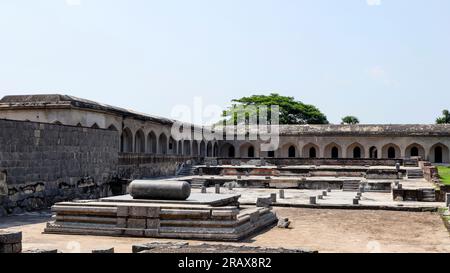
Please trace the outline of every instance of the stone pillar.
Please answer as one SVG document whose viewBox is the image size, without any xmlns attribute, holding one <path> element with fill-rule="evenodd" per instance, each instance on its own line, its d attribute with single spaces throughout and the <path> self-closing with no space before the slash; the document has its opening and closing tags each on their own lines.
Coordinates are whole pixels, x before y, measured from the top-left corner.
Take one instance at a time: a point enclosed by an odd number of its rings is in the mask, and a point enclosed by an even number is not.
<svg viewBox="0 0 450 273">
<path fill-rule="evenodd" d="M 323 196 L 327 196 L 327 191 L 323 191 L 322 194 Z"/>
<path fill-rule="evenodd" d="M 207 192 L 207 188 L 204 186 L 202 186 L 201 191 L 202 194 L 206 194 Z"/>
<path fill-rule="evenodd" d="M 220 194 L 220 184 L 216 183 L 218 184 L 215 184 L 215 192 L 216 194 Z"/>
<path fill-rule="evenodd" d="M 316 196 L 311 196 L 309 202 L 309 203 L 313 205 L 316 204 Z"/>
<path fill-rule="evenodd" d="M 280 199 L 284 199 L 285 197 L 285 193 L 283 189 L 280 189 L 279 192 Z"/>
<path fill-rule="evenodd" d="M 359 199 L 355 198 L 353 200 L 353 205 L 358 205 L 359 203 Z"/>
</svg>

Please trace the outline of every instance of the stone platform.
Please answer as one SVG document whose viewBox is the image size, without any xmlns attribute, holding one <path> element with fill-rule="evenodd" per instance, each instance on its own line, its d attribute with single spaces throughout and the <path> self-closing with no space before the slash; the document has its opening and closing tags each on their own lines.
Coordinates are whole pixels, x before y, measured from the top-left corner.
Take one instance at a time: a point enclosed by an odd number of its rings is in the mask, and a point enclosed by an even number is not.
<svg viewBox="0 0 450 273">
<path fill-rule="evenodd" d="M 188 239 L 223 241 L 237 241 L 243 239 L 260 230 L 269 227 L 277 221 L 276 215 L 268 208 L 258 208 L 254 207 L 240 208 L 238 201 L 240 195 L 193 194 L 187 201 L 135 200 L 128 195 L 87 201 L 61 202 L 54 205 L 51 210 L 55 215 L 55 221 L 48 223 L 43 233 L 62 234 L 95 235 L 141 237 Z"/>
</svg>

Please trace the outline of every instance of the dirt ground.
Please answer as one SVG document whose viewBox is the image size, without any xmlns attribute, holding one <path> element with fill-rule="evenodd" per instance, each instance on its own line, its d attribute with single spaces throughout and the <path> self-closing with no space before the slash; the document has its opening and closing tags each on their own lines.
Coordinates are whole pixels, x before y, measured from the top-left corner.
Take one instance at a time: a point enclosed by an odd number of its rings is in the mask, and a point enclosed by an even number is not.
<svg viewBox="0 0 450 273">
<path fill-rule="evenodd" d="M 269 247 L 300 248 L 314 250 L 321 252 L 445 252 L 450 253 L 450 236 L 441 219 L 437 213 L 423 212 L 410 212 L 367 210 L 341 210 L 293 208 L 274 208 L 280 217 L 288 217 L 292 222 L 290 229 L 271 228 L 243 242 L 229 244 Z M 0 229 L 23 231 L 23 246 L 24 250 L 39 248 L 44 249 L 57 249 L 62 252 L 92 252 L 90 250 L 114 247 L 116 252 L 130 252 L 133 244 L 147 243 L 153 241 L 177 241 L 171 240 L 143 238 L 107 237 L 68 235 L 58 235 L 42 234 L 46 222 L 50 220 L 50 215 L 45 213 L 0 218 Z M 197 241 L 188 241 L 192 244 L 201 243 Z"/>
</svg>

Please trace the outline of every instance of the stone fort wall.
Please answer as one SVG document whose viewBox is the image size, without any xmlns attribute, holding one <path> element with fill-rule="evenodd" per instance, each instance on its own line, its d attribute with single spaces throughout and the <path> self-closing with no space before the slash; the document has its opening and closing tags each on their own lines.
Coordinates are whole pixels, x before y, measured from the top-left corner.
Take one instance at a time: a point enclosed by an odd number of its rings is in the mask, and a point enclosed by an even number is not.
<svg viewBox="0 0 450 273">
<path fill-rule="evenodd" d="M 118 182 L 147 177 L 174 175 L 177 168 L 187 158 L 174 156 L 132 157 L 119 153 L 120 138 L 117 131 L 23 121 L 0 120 L 0 216 L 9 213 L 17 213 L 50 207 L 53 203 L 66 200 L 97 198 L 112 195 L 114 187 Z"/>
</svg>

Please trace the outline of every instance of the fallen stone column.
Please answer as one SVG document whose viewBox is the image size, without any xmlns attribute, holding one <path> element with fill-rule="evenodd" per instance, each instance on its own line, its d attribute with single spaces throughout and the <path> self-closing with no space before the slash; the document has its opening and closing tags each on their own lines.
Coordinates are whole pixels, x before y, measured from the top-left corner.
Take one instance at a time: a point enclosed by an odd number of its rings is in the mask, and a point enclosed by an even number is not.
<svg viewBox="0 0 450 273">
<path fill-rule="evenodd" d="M 146 180 L 137 180 L 132 182 L 129 186 L 130 195 L 135 199 L 145 199 L 168 200 L 186 200 L 190 196 L 191 192 L 191 187 L 189 183 L 184 181 L 162 181 L 154 180 L 156 181 Z"/>
</svg>

